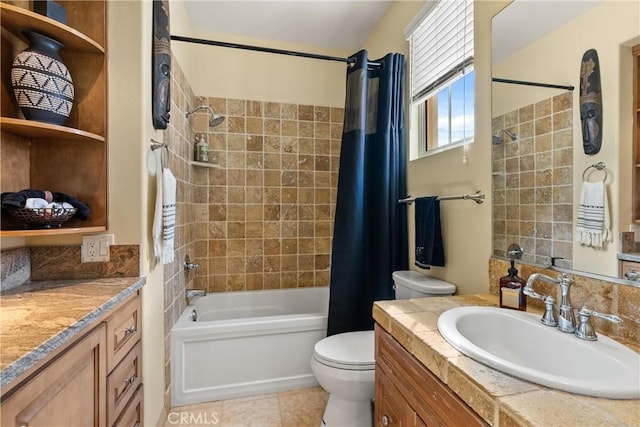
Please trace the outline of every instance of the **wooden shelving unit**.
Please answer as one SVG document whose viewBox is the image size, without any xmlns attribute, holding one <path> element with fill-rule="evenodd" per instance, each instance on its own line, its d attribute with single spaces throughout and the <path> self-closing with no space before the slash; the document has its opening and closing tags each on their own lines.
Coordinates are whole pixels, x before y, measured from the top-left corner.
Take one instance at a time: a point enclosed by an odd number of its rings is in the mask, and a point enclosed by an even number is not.
<svg viewBox="0 0 640 427">
<path fill-rule="evenodd" d="M 633 163 L 632 180 L 633 180 L 632 187 L 632 217 L 636 224 L 640 224 L 640 44 L 632 47 L 633 61 L 633 106 L 634 110 L 633 137 L 633 155 L 632 159 Z"/>
<path fill-rule="evenodd" d="M 27 228 L 3 211 L 0 237 L 22 237 L 93 233 L 107 230 L 107 47 L 106 0 L 87 1 L 59 0 L 59 4 L 67 10 L 67 25 L 63 24 L 22 7 L 0 1 L 0 24 L 2 28 L 0 88 L 0 192 L 13 192 L 28 188 L 66 193 L 89 205 L 92 213 L 86 221 L 72 219 L 59 228 L 41 229 Z M 60 54 L 63 63 L 68 67 L 74 83 L 75 99 L 71 114 L 64 126 L 53 125 L 32 120 L 25 120 L 14 98 L 11 86 L 10 71 L 13 58 L 27 46 L 23 34 L 24 29 L 44 33 L 65 45 Z"/>
</svg>

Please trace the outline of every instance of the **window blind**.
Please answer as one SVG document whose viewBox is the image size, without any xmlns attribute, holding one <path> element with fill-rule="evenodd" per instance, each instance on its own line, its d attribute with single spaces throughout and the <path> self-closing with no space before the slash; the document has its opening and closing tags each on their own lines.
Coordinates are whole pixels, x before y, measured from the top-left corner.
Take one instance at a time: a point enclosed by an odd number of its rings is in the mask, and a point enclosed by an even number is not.
<svg viewBox="0 0 640 427">
<path fill-rule="evenodd" d="M 410 44 L 410 81 L 412 102 L 416 102 L 425 98 L 440 87 L 453 79 L 458 75 L 472 69 L 474 50 L 473 0 L 439 0 L 419 24 L 414 27 L 408 37 Z"/>
</svg>

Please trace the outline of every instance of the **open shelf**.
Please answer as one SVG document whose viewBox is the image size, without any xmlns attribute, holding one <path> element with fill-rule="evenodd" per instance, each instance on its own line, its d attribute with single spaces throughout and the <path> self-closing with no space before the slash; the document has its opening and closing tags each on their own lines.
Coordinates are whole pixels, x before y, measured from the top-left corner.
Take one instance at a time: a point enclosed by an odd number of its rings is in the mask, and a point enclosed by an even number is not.
<svg viewBox="0 0 640 427">
<path fill-rule="evenodd" d="M 94 233 L 106 231 L 106 226 L 90 226 L 88 227 L 65 227 L 46 229 L 26 229 L 4 230 L 0 230 L 0 237 L 24 237 L 45 236 L 49 236 L 73 234 L 77 234 Z"/>
<path fill-rule="evenodd" d="M 21 136 L 36 139 L 71 140 L 81 142 L 105 142 L 105 138 L 99 135 L 73 128 L 30 120 L 10 118 L 6 117 L 0 117 L 0 130 Z"/>
<path fill-rule="evenodd" d="M 195 161 L 189 161 L 190 165 L 200 167 L 213 168 L 217 169 L 221 169 L 222 167 L 216 164 L 212 163 L 203 162 Z"/>
<path fill-rule="evenodd" d="M 105 48 L 92 39 L 75 29 L 44 16 L 23 8 L 4 3 L 0 3 L 0 11 L 2 22 L 2 26 L 20 38 L 24 39 L 24 36 L 20 33 L 24 30 L 32 30 L 44 33 L 50 36 L 64 45 L 68 49 L 105 54 Z"/>
</svg>

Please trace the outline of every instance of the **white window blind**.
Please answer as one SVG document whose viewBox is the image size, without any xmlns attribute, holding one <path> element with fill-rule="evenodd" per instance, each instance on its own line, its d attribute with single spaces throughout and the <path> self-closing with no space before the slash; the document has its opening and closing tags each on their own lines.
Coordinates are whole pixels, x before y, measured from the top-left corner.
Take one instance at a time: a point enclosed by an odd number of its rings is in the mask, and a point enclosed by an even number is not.
<svg viewBox="0 0 640 427">
<path fill-rule="evenodd" d="M 410 78 L 412 102 L 418 102 L 460 74 L 472 69 L 474 50 L 473 0 L 439 0 L 435 7 L 430 7 L 428 14 L 419 24 L 414 27 L 408 37 L 410 44 Z"/>
</svg>

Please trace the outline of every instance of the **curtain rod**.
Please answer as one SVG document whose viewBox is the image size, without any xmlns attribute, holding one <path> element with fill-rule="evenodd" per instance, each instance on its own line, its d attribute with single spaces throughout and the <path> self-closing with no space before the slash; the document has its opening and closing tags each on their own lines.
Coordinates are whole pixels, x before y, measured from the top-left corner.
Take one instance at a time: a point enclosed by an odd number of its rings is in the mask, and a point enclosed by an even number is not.
<svg viewBox="0 0 640 427">
<path fill-rule="evenodd" d="M 354 58 L 346 58 L 324 55 L 302 52 L 279 49 L 256 46 L 211 40 L 187 37 L 183 36 L 171 35 L 170 38 L 172 40 L 198 44 L 210 45 L 215 46 L 239 49 L 270 53 L 292 56 L 334 61 L 343 62 L 350 64 L 356 63 Z M 381 64 L 374 62 L 368 62 L 368 65 L 378 66 Z"/>
<path fill-rule="evenodd" d="M 479 204 L 484 203 L 485 195 L 481 191 L 477 191 L 477 192 L 471 195 L 466 194 L 462 195 L 450 196 L 439 196 L 438 199 L 442 201 L 447 200 L 472 200 Z M 409 197 L 407 198 L 398 200 L 398 203 L 403 204 L 410 204 L 414 202 L 416 198 Z"/>
<path fill-rule="evenodd" d="M 492 78 L 492 82 L 524 85 L 533 86 L 549 88 L 560 89 L 566 90 L 573 91 L 575 87 L 573 86 L 556 85 L 554 84 L 541 83 L 526 81 L 515 80 L 498 78 Z"/>
</svg>

